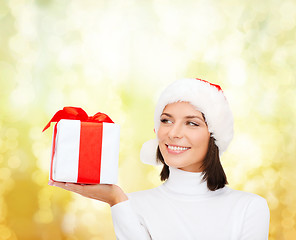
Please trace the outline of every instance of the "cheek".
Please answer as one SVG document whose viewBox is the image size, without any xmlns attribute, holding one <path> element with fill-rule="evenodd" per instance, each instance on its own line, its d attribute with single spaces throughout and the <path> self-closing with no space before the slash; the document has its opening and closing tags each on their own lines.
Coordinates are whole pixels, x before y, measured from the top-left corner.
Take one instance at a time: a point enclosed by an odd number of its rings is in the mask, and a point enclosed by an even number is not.
<svg viewBox="0 0 296 240">
<path fill-rule="evenodd" d="M 192 135 L 191 137 L 192 143 L 198 147 L 203 148 L 203 147 L 207 148 L 208 147 L 209 137 L 210 139 L 210 134 L 207 132 L 203 132 L 201 133 Z"/>
<path fill-rule="evenodd" d="M 157 133 L 157 136 L 159 140 L 160 140 L 165 137 L 166 134 L 164 129 L 161 127 L 160 127 Z"/>
</svg>

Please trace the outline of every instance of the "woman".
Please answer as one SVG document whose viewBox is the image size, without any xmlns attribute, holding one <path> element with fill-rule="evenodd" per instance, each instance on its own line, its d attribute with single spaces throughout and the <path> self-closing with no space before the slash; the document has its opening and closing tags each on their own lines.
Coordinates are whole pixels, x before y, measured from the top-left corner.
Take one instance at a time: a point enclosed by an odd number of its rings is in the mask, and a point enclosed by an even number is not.
<svg viewBox="0 0 296 240">
<path fill-rule="evenodd" d="M 87 197 L 97 199 L 109 203 L 111 207 L 113 221 L 116 235 L 118 239 L 138 240 L 145 239 L 166 239 L 239 240 L 259 240 L 268 239 L 269 219 L 269 210 L 265 199 L 257 195 L 240 191 L 234 190 L 226 186 L 227 179 L 219 158 L 229 145 L 233 135 L 233 121 L 232 114 L 227 101 L 220 87 L 200 79 L 183 79 L 175 82 L 166 88 L 158 101 L 155 112 L 155 131 L 158 138 L 146 142 L 141 149 L 141 161 L 150 164 L 162 164 L 161 180 L 165 181 L 162 185 L 153 189 L 132 193 L 126 195 L 117 185 L 93 185 L 82 186 L 77 184 L 50 182 L 50 184 L 75 192 Z"/>
</svg>

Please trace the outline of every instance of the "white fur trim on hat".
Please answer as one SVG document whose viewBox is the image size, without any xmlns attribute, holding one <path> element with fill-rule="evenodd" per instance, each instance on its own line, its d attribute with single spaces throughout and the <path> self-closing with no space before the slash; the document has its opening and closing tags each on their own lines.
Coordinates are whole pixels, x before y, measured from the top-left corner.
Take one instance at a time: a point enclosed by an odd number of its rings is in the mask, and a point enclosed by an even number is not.
<svg viewBox="0 0 296 240">
<path fill-rule="evenodd" d="M 196 109 L 204 114 L 208 126 L 208 130 L 215 139 L 215 143 L 219 149 L 219 155 L 221 156 L 228 146 L 233 137 L 233 118 L 231 110 L 227 101 L 220 87 L 199 79 L 182 79 L 174 82 L 163 91 L 156 106 L 154 118 L 155 129 L 156 135 L 160 125 L 160 117 L 166 105 L 176 102 L 190 102 Z M 155 148 L 150 148 L 152 155 L 156 156 Z M 142 152 L 145 150 L 141 150 L 141 155 L 147 155 Z M 149 150 L 145 146 L 145 149 Z"/>
</svg>

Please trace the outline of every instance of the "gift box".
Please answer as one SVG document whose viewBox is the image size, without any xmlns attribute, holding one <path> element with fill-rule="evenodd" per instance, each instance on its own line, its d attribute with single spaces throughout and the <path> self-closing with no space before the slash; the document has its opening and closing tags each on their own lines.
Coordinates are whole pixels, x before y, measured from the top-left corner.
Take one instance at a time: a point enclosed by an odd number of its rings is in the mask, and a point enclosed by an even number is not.
<svg viewBox="0 0 296 240">
<path fill-rule="evenodd" d="M 104 113 L 98 113 L 90 118 L 81 108 L 69 107 L 65 107 L 64 109 L 57 112 L 44 129 L 45 130 L 49 127 L 51 122 L 56 122 L 53 133 L 52 153 L 50 169 L 50 179 L 55 181 L 81 183 L 86 184 L 100 184 L 98 183 L 114 184 L 117 182 L 119 149 L 119 142 L 120 126 L 116 124 Z"/>
</svg>

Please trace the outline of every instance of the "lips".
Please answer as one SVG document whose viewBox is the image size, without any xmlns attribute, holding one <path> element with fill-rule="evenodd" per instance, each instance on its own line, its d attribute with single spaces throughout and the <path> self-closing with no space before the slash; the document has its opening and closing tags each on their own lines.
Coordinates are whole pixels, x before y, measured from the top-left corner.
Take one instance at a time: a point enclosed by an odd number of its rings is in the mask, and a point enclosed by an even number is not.
<svg viewBox="0 0 296 240">
<path fill-rule="evenodd" d="M 177 154 L 185 152 L 190 149 L 190 147 L 186 147 L 182 146 L 174 145 L 165 144 L 169 153 Z"/>
</svg>

